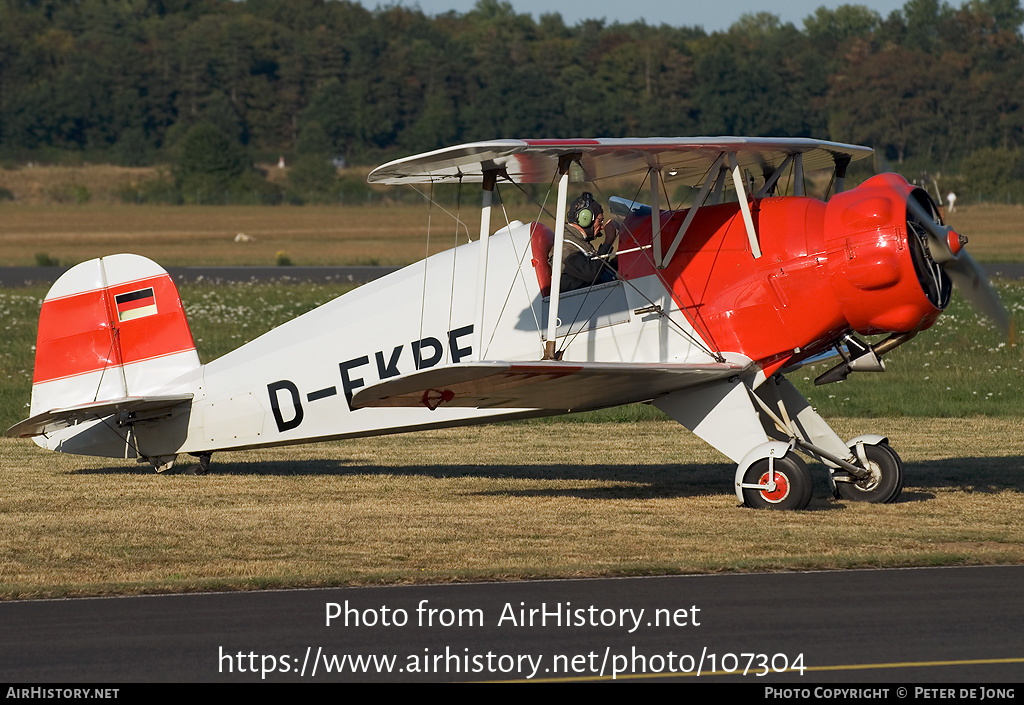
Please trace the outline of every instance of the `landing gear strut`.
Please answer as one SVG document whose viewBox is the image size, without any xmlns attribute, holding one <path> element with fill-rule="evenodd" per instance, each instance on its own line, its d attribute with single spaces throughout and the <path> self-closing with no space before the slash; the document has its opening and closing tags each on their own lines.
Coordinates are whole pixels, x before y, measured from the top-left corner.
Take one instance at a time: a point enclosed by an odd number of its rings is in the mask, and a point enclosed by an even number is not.
<svg viewBox="0 0 1024 705">
<path fill-rule="evenodd" d="M 847 501 L 892 502 L 898 498 L 903 486 L 903 465 L 883 435 L 864 434 L 847 441 L 838 435 L 810 405 L 807 399 L 780 373 L 755 386 L 756 379 L 736 377 L 695 388 L 673 392 L 653 400 L 654 405 L 737 462 L 733 486 L 739 502 L 750 507 L 781 509 L 802 509 L 808 506 L 812 492 L 811 475 L 797 451 L 823 463 L 828 471 L 829 489 Z"/>
<path fill-rule="evenodd" d="M 749 392 L 766 430 L 790 437 L 788 443 L 780 440 L 758 445 L 750 451 L 736 469 L 736 495 L 746 506 L 785 509 L 801 509 L 806 507 L 810 498 L 810 482 L 802 482 L 808 475 L 805 465 L 802 472 L 796 468 L 794 451 L 798 450 L 825 463 L 830 469 L 830 482 L 836 497 L 851 501 L 890 503 L 897 499 L 903 487 L 903 465 L 899 457 L 889 446 L 886 438 L 876 434 L 864 434 L 844 443 L 784 378 L 775 377 L 766 381 L 761 390 Z M 765 469 L 771 469 L 772 463 L 779 465 L 789 492 L 781 492 L 771 485 L 772 479 Z"/>
</svg>

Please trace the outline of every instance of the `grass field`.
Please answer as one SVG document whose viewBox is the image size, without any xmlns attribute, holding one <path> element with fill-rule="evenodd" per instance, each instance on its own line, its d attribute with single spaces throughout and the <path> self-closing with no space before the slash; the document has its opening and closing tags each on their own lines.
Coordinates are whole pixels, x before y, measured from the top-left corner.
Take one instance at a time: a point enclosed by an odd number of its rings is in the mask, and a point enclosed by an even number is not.
<svg viewBox="0 0 1024 705">
<path fill-rule="evenodd" d="M 285 252 L 295 265 L 402 265 L 421 259 L 428 253 L 426 209 L 401 206 L 370 206 L 350 208 L 315 206 L 295 207 L 230 206 L 226 207 L 172 206 L 89 205 L 77 207 L 5 206 L 0 209 L 0 243 L 3 247 L 2 265 L 25 266 L 36 264 L 36 254 L 43 253 L 67 265 L 118 252 L 130 252 L 146 256 L 165 266 L 194 265 L 274 265 L 278 252 Z M 456 235 L 452 218 L 445 218 L 443 230 L 438 223 L 431 234 L 430 254 L 453 246 Z M 249 242 L 234 242 L 240 232 L 251 238 Z M 466 227 L 462 227 L 459 242 L 466 242 Z M 469 214 L 471 224 L 479 219 L 478 212 Z M 475 234 L 479 226 L 469 226 Z"/>
<path fill-rule="evenodd" d="M 823 469 L 817 468 L 816 498 L 806 513 L 757 512 L 739 508 L 732 490 L 733 464 L 646 404 L 574 417 L 250 452 L 216 454 L 211 476 L 155 475 L 147 465 L 46 453 L 27 441 L 0 440 L 0 598 L 387 582 L 971 563 L 1018 563 L 1024 560 L 1024 525 L 1018 519 L 1024 484 L 1024 428 L 1019 407 L 1024 394 L 1020 347 L 1006 342 L 958 301 L 934 328 L 892 354 L 887 375 L 854 375 L 845 383 L 815 389 L 810 382 L 817 370 L 793 377 L 845 438 L 869 431 L 887 434 L 907 462 L 907 489 L 898 505 L 861 505 L 827 500 Z M 207 361 L 342 292 L 344 287 L 281 284 L 183 286 L 182 294 L 203 359 Z M 0 342 L 0 414 L 7 425 L 25 416 L 31 375 L 34 328 L 42 289 L 0 291 L 6 334 Z M 1024 284 L 1003 284 L 1000 288 L 1018 319 L 1024 306 Z"/>
<path fill-rule="evenodd" d="M 854 504 L 827 499 L 822 468 L 814 466 L 817 495 L 806 512 L 766 512 L 740 508 L 732 489 L 733 465 L 676 424 L 668 422 L 503 425 L 422 433 L 217 456 L 210 476 L 163 475 L 119 461 L 46 454 L 24 441 L 1 440 L 0 481 L 6 489 L 0 500 L 0 598 L 404 582 L 926 565 L 1019 563 L 1024 561 L 1024 524 L 1018 520 L 1024 484 L 1020 469 L 1024 443 L 1017 419 L 838 419 L 834 425 L 844 437 L 875 430 L 887 433 L 908 464 L 903 499 L 895 505 Z"/>
<path fill-rule="evenodd" d="M 974 258 L 982 262 L 1024 262 L 1024 206 L 996 205 L 976 205 L 960 208 L 948 216 L 947 221 L 954 229 L 970 238 L 967 248 Z"/>
<path fill-rule="evenodd" d="M 1024 484 L 1024 381 L 1021 345 L 1003 338 L 957 298 L 936 325 L 887 357 L 886 375 L 855 374 L 845 383 L 814 388 L 812 380 L 822 369 L 795 372 L 792 379 L 845 438 L 869 431 L 887 434 L 908 465 L 902 501 L 881 507 L 828 500 L 822 468 L 816 467 L 816 497 L 806 513 L 755 512 L 738 507 L 732 488 L 733 464 L 649 406 L 537 421 L 215 456 L 211 476 L 156 475 L 145 465 L 46 453 L 27 441 L 0 440 L 0 598 L 391 582 L 975 563 L 1024 562 L 1024 525 L 1018 519 Z M 43 241 L 50 256 L 72 261 L 116 250 L 140 251 L 166 263 L 239 263 L 234 232 L 266 228 L 266 251 L 285 248 L 298 264 L 294 242 L 335 255 L 367 247 L 359 257 L 418 258 L 383 236 L 385 216 L 409 217 L 409 242 L 422 243 L 421 209 L 64 207 L 40 209 L 0 206 L 0 237 L 6 256 L 32 258 Z M 341 285 L 251 284 L 182 286 L 181 294 L 203 361 L 212 360 L 263 332 L 346 291 Z M 27 415 L 36 320 L 45 287 L 0 290 L 0 425 L 8 426 Z M 995 253 L 1018 246 L 1006 221 L 1020 216 L 1011 210 L 985 213 Z M 1024 311 L 1024 284 L 1005 281 L 997 285 L 1019 327 Z M 353 227 L 349 248 L 336 244 L 332 223 L 340 217 Z M 357 223 L 382 228 L 377 252 L 372 238 L 356 238 Z M 270 236 L 291 227 L 288 238 L 273 240 Z"/>
</svg>

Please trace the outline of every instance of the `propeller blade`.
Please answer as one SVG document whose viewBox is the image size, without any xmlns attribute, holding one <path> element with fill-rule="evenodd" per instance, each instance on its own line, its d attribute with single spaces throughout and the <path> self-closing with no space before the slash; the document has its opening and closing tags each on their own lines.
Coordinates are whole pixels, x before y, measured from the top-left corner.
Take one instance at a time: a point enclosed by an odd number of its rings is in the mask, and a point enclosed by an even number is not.
<svg viewBox="0 0 1024 705">
<path fill-rule="evenodd" d="M 958 234 L 949 226 L 939 224 L 934 218 L 917 199 L 912 196 L 907 199 L 907 206 L 916 219 L 917 223 L 924 228 L 928 236 L 928 248 L 934 263 L 943 264 L 955 260 L 966 243 L 966 238 Z"/>
<path fill-rule="evenodd" d="M 966 252 L 962 252 L 955 260 L 945 265 L 945 271 L 955 285 L 967 298 L 978 311 L 989 318 L 1005 333 L 1009 332 L 1010 320 L 1009 315 L 996 292 L 992 287 L 982 267 Z"/>
<path fill-rule="evenodd" d="M 962 292 L 974 308 L 994 322 L 1005 333 L 1009 332 L 1010 318 L 998 295 L 992 287 L 983 269 L 963 248 L 967 240 L 948 226 L 940 224 L 921 202 L 912 195 L 907 200 L 907 206 L 917 223 L 927 232 L 928 249 L 933 261 L 941 266 L 956 288 Z"/>
</svg>

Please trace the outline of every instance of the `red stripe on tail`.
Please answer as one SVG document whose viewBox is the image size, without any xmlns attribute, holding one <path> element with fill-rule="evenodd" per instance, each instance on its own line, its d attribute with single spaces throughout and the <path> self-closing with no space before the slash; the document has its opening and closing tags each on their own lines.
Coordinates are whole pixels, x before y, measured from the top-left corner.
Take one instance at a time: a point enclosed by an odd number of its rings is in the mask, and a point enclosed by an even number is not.
<svg viewBox="0 0 1024 705">
<path fill-rule="evenodd" d="M 195 349 L 194 344 L 177 291 L 168 274 L 120 284 L 106 288 L 82 292 L 44 301 L 40 316 L 36 353 L 34 384 L 91 372 L 113 366 L 133 363 Z M 153 307 L 152 313 L 132 318 L 145 307 Z M 153 294 L 132 296 L 151 288 Z"/>
</svg>

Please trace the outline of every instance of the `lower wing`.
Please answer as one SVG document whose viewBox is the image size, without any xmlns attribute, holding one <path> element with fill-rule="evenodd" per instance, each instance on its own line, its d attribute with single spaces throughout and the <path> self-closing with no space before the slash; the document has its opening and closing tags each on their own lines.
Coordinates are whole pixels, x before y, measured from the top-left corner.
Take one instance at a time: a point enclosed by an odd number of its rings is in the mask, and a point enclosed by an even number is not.
<svg viewBox="0 0 1024 705">
<path fill-rule="evenodd" d="M 387 380 L 358 391 L 352 397 L 352 408 L 379 407 L 426 407 L 433 410 L 439 407 L 543 409 L 557 411 L 576 411 L 646 401 L 665 393 L 738 374 L 750 366 L 724 362 L 689 364 L 578 363 L 555 361 L 521 362 L 494 362 L 463 363 L 421 370 Z"/>
</svg>

